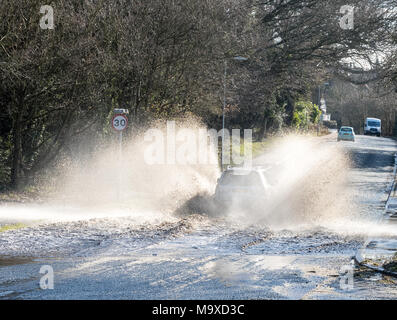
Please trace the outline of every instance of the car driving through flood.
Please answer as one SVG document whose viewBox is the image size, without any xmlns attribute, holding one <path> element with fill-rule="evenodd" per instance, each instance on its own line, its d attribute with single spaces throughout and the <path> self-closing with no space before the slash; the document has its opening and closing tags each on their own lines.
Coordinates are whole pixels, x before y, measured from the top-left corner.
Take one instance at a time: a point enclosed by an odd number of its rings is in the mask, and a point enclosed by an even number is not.
<svg viewBox="0 0 397 320">
<path fill-rule="evenodd" d="M 216 188 L 214 200 L 218 208 L 226 210 L 231 208 L 250 209 L 259 208 L 265 204 L 266 198 L 271 194 L 271 186 L 266 177 L 265 173 L 268 169 L 260 167 L 249 168 L 235 167 L 231 167 L 224 171 L 218 180 Z"/>
</svg>

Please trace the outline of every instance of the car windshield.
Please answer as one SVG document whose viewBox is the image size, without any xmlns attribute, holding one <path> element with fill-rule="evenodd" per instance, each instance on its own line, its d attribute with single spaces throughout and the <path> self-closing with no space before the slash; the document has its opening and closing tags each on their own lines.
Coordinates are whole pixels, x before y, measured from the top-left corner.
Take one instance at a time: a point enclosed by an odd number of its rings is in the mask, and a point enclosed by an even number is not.
<svg viewBox="0 0 397 320">
<path fill-rule="evenodd" d="M 260 177 L 257 172 L 252 172 L 248 174 L 241 175 L 239 174 L 235 174 L 231 172 L 226 172 L 223 176 L 220 182 L 220 184 L 225 186 L 240 187 L 260 187 L 261 185 L 261 181 Z"/>
<path fill-rule="evenodd" d="M 380 127 L 380 122 L 376 121 L 368 121 L 368 126 L 375 127 Z"/>
<path fill-rule="evenodd" d="M 347 132 L 351 133 L 352 131 L 352 129 L 350 128 L 341 128 L 340 131 L 343 132 Z"/>
</svg>

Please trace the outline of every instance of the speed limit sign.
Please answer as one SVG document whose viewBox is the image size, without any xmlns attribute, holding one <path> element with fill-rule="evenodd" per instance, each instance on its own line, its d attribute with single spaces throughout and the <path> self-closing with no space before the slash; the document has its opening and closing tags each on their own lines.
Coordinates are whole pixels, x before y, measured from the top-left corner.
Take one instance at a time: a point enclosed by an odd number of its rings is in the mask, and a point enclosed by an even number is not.
<svg viewBox="0 0 397 320">
<path fill-rule="evenodd" d="M 128 123 L 128 119 L 125 115 L 121 114 L 116 114 L 112 119 L 112 126 L 114 130 L 118 131 L 122 131 L 125 129 L 126 129 Z"/>
</svg>

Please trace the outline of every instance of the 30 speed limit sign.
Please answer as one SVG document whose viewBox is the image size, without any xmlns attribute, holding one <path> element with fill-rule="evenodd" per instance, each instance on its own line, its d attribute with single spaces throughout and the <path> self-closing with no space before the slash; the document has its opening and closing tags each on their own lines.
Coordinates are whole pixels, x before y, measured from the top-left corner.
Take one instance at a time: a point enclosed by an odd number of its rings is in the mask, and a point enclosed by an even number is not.
<svg viewBox="0 0 397 320">
<path fill-rule="evenodd" d="M 117 114 L 119 115 L 115 115 L 112 119 L 112 126 L 114 130 L 118 131 L 122 131 L 125 129 L 126 129 L 128 123 L 128 119 L 125 115 Z"/>
</svg>

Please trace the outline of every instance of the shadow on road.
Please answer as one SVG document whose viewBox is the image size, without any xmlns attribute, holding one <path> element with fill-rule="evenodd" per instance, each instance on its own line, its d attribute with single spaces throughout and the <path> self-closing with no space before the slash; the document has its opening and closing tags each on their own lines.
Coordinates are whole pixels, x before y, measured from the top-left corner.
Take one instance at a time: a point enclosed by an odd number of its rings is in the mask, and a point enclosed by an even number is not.
<svg viewBox="0 0 397 320">
<path fill-rule="evenodd" d="M 382 172 L 388 172 L 390 171 L 388 167 L 393 165 L 394 158 L 393 158 L 394 154 L 388 151 L 384 151 L 368 149 L 354 149 L 349 152 L 350 159 L 353 168 L 368 169 L 375 169 Z"/>
</svg>

